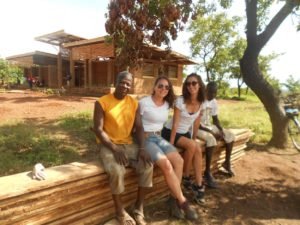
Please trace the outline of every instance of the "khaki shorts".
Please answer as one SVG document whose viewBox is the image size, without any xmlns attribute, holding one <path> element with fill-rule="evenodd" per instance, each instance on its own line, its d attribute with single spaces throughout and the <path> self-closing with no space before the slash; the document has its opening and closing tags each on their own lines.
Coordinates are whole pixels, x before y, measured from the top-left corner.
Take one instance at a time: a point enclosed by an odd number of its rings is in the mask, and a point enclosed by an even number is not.
<svg viewBox="0 0 300 225">
<path fill-rule="evenodd" d="M 105 146 L 99 143 L 100 153 L 100 158 L 102 162 L 104 169 L 109 176 L 109 182 L 112 194 L 116 195 L 121 193 L 125 191 L 124 182 L 124 176 L 126 171 L 125 166 L 121 165 L 117 163 L 111 150 Z M 125 149 L 125 153 L 127 157 L 129 162 L 130 162 L 128 166 L 135 168 L 138 176 L 138 183 L 139 187 L 152 187 L 153 167 L 152 165 L 149 165 L 137 160 L 138 147 L 135 143 L 133 144 L 118 145 L 119 147 L 123 147 Z"/>
<path fill-rule="evenodd" d="M 198 130 L 198 135 L 197 135 L 201 140 L 205 141 L 206 145 L 206 147 L 212 147 L 217 145 L 217 141 L 213 134 L 210 133 L 206 131 L 200 130 Z M 230 130 L 224 129 L 223 130 L 225 136 L 224 139 L 225 143 L 230 143 L 234 141 L 235 140 L 235 136 Z M 220 133 L 219 129 L 215 126 L 212 127 L 212 132 L 216 134 L 218 134 Z"/>
</svg>

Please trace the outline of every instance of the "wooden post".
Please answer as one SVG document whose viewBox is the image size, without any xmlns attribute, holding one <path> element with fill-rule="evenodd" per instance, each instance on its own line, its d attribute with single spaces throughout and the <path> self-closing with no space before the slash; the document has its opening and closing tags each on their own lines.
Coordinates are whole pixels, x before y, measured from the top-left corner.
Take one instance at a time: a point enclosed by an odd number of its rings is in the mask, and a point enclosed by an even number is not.
<svg viewBox="0 0 300 225">
<path fill-rule="evenodd" d="M 41 83 L 42 79 L 42 71 L 41 64 L 38 68 L 38 74 L 39 80 Z"/>
<path fill-rule="evenodd" d="M 51 69 L 51 65 L 48 65 L 48 87 L 51 87 L 52 85 L 52 80 L 51 82 L 52 76 Z"/>
<path fill-rule="evenodd" d="M 59 50 L 57 60 L 57 82 L 58 88 L 61 88 L 62 86 L 62 59 L 61 46 L 59 46 Z"/>
<path fill-rule="evenodd" d="M 70 68 L 71 82 L 70 81 L 71 87 L 75 87 L 75 64 L 72 56 L 72 52 L 73 52 L 71 48 L 70 51 L 69 58 L 70 64 Z"/>
<path fill-rule="evenodd" d="M 87 65 L 88 67 L 88 60 L 86 60 L 88 59 L 84 60 L 84 88 L 87 88 L 87 71 L 88 73 L 87 69 L 88 71 Z"/>
<path fill-rule="evenodd" d="M 92 59 L 88 59 L 88 88 L 91 88 L 92 86 Z"/>
</svg>

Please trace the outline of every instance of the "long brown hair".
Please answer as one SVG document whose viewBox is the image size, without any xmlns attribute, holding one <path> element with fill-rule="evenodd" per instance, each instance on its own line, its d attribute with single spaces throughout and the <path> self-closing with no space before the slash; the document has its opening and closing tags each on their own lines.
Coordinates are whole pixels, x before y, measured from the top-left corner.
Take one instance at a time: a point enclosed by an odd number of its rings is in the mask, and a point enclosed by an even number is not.
<svg viewBox="0 0 300 225">
<path fill-rule="evenodd" d="M 164 76 L 160 76 L 155 80 L 154 84 L 154 88 L 160 80 L 166 80 L 168 82 L 169 88 L 168 94 L 164 97 L 164 99 L 167 103 L 168 102 L 170 108 L 173 107 L 174 102 L 175 100 L 175 96 L 173 86 L 171 82 L 168 77 Z M 156 94 L 155 93 L 153 89 L 152 95 Z"/>
<path fill-rule="evenodd" d="M 201 75 L 199 75 L 195 73 L 191 73 L 191 74 L 187 76 L 183 84 L 182 89 L 182 94 L 185 102 L 191 98 L 190 92 L 188 91 L 187 84 L 187 80 L 191 77 L 195 77 L 197 79 L 199 87 L 198 95 L 197 96 L 197 100 L 202 104 L 204 102 L 205 98 L 205 85 L 202 80 L 200 76 Z"/>
</svg>

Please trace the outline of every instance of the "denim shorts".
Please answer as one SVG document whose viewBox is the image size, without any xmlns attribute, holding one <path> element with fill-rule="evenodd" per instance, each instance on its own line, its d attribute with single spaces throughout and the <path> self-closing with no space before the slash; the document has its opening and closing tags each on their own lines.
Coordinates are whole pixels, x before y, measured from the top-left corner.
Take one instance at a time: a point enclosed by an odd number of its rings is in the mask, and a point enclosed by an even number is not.
<svg viewBox="0 0 300 225">
<path fill-rule="evenodd" d="M 167 141 L 160 136 L 154 134 L 150 134 L 145 140 L 145 148 L 146 150 L 149 154 L 153 162 L 155 162 L 162 158 L 165 158 L 165 154 L 166 155 L 172 152 L 177 152 L 177 149 Z"/>
</svg>

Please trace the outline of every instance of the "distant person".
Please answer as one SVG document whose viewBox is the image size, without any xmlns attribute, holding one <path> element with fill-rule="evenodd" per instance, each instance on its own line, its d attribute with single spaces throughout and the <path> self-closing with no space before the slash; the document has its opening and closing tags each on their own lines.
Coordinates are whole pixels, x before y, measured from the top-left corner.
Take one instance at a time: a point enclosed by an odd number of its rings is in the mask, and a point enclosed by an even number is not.
<svg viewBox="0 0 300 225">
<path fill-rule="evenodd" d="M 232 171 L 230 159 L 233 146 L 233 143 L 235 139 L 235 135 L 229 130 L 223 129 L 218 118 L 218 106 L 216 98 L 217 92 L 217 82 L 208 82 L 206 89 L 206 94 L 207 98 L 202 107 L 201 111 L 202 117 L 198 132 L 198 137 L 206 142 L 206 147 L 205 151 L 206 157 L 206 165 L 204 175 L 205 180 L 208 186 L 212 188 L 216 188 L 217 186 L 216 182 L 210 170 L 212 157 L 213 152 L 217 145 L 217 140 L 221 139 L 225 141 L 225 145 L 226 151 L 225 161 L 221 166 L 227 171 L 230 176 L 234 176 L 234 172 Z M 212 119 L 212 124 L 210 123 Z"/>
<path fill-rule="evenodd" d="M 109 182 L 116 212 L 116 218 L 121 225 L 129 225 L 136 224 L 141 225 L 146 224 L 143 208 L 144 199 L 147 188 L 152 187 L 152 183 L 153 167 L 151 159 L 144 146 L 144 132 L 141 120 L 140 112 L 137 101 L 130 96 L 128 94 L 133 82 L 133 77 L 131 73 L 126 71 L 118 73 L 115 92 L 112 94 L 108 94 L 102 97 L 95 103 L 94 112 L 94 125 L 93 129 L 99 142 L 100 156 L 103 166 L 109 177 Z M 125 166 L 136 165 L 136 169 L 138 176 L 138 186 L 137 199 L 135 203 L 133 214 L 134 219 L 125 211 L 120 195 L 124 192 L 124 184 Z M 136 139 L 137 143 L 133 142 L 132 133 L 135 129 Z"/>
<path fill-rule="evenodd" d="M 200 123 L 200 113 L 201 105 L 205 99 L 205 87 L 200 76 L 193 72 L 192 74 L 188 75 L 182 86 L 182 96 L 178 97 L 175 103 L 173 118 L 166 123 L 162 131 L 162 137 L 169 141 L 176 146 L 184 150 L 183 157 L 184 155 L 184 163 L 182 183 L 186 191 L 192 191 L 194 194 L 194 199 L 198 204 L 202 204 L 204 201 L 204 193 L 205 189 L 202 180 L 202 150 L 200 144 L 196 142 L 198 128 Z M 192 166 L 195 173 L 195 182 L 192 182 L 191 171 Z M 190 131 L 190 127 L 194 127 L 192 133 Z"/>
<path fill-rule="evenodd" d="M 72 78 L 70 74 L 67 74 L 66 77 L 67 87 L 70 87 L 70 83 Z"/>
<path fill-rule="evenodd" d="M 161 170 L 171 193 L 170 204 L 171 215 L 177 218 L 182 219 L 186 218 L 190 220 L 194 220 L 198 218 L 196 211 L 192 208 L 190 206 L 186 198 L 183 194 L 180 186 L 182 177 L 183 164 L 183 160 L 175 147 L 161 137 L 161 131 L 165 122 L 167 121 L 170 107 L 172 108 L 175 97 L 172 84 L 167 77 L 158 77 L 154 84 L 152 95 L 142 98 L 139 102 L 142 119 L 145 135 L 145 147 L 150 155 L 152 160 Z"/>
<path fill-rule="evenodd" d="M 29 73 L 29 75 L 27 77 L 27 81 L 30 89 L 34 88 L 33 87 L 33 77 L 31 73 Z"/>
</svg>

